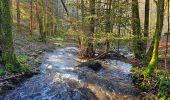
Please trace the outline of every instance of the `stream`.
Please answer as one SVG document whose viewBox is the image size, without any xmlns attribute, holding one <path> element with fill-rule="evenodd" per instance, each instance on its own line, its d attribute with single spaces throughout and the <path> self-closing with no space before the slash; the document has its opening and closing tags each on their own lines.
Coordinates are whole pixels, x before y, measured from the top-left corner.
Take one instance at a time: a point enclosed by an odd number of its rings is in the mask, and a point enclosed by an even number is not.
<svg viewBox="0 0 170 100">
<path fill-rule="evenodd" d="M 112 60 L 106 59 L 102 62 L 108 61 L 110 62 L 104 65 L 106 66 L 99 71 L 97 72 L 87 67 L 80 67 L 82 68 L 74 67 L 78 65 L 78 64 L 75 59 L 78 52 L 78 49 L 75 47 L 67 47 L 65 48 L 57 48 L 52 52 L 48 53 L 50 52 L 44 54 L 44 59 L 41 66 L 40 67 L 40 74 L 36 75 L 33 77 L 29 79 L 19 87 L 12 91 L 7 95 L 4 98 L 4 100 L 134 100 L 138 97 L 135 96 L 137 92 L 135 88 L 132 83 L 131 75 L 130 70 L 132 66 L 133 65 L 117 60 Z"/>
</svg>

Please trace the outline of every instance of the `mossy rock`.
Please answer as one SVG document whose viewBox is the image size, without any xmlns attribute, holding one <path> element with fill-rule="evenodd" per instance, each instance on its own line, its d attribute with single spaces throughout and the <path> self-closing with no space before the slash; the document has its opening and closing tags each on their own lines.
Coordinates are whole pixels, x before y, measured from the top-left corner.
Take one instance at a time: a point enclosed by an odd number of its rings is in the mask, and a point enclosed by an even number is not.
<svg viewBox="0 0 170 100">
<path fill-rule="evenodd" d="M 89 60 L 89 61 L 81 63 L 81 64 L 77 66 L 79 67 L 88 67 L 95 71 L 99 71 L 102 67 L 101 63 L 99 61 L 93 60 Z"/>
</svg>

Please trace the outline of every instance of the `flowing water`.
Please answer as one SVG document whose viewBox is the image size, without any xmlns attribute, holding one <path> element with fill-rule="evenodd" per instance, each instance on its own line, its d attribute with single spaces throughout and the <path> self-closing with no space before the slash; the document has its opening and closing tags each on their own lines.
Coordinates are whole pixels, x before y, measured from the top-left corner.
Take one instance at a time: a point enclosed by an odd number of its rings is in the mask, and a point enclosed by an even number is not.
<svg viewBox="0 0 170 100">
<path fill-rule="evenodd" d="M 69 47 L 65 48 L 56 48 L 56 50 L 55 51 L 51 53 L 47 53 L 44 55 L 45 59 L 40 68 L 41 73 L 29 79 L 22 85 L 4 97 L 4 100 L 131 100 L 136 99 L 136 91 L 132 83 L 131 74 L 130 72 L 131 64 L 126 63 L 116 60 L 112 60 L 106 59 L 107 63 L 108 61 L 110 62 L 105 65 L 105 68 L 102 68 L 100 71 L 96 72 L 91 69 L 87 67 L 80 67 L 82 68 L 75 67 L 78 63 L 75 61 L 77 52 L 78 52 L 78 49 L 74 47 Z"/>
</svg>

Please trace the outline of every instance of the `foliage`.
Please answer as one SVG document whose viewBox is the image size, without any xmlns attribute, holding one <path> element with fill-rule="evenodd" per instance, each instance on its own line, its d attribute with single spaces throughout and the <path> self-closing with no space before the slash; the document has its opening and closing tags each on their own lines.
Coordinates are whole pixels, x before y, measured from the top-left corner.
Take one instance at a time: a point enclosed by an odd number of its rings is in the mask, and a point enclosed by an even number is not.
<svg viewBox="0 0 170 100">
<path fill-rule="evenodd" d="M 169 75 L 167 74 L 165 75 L 166 72 L 164 70 L 158 69 L 154 69 L 153 73 L 148 77 L 144 78 L 143 73 L 142 73 L 144 69 L 144 67 L 133 67 L 130 71 L 134 73 L 133 79 L 133 83 L 137 86 L 138 86 L 139 89 L 146 93 L 145 96 L 146 96 L 145 98 L 150 100 L 150 99 L 152 100 L 154 98 L 160 98 L 160 100 L 166 100 L 169 96 L 170 98 L 170 82 Z M 149 94 L 150 91 L 154 92 L 154 97 L 151 97 Z M 142 99 L 144 97 L 143 95 Z"/>
<path fill-rule="evenodd" d="M 32 67 L 27 63 L 27 61 L 29 57 L 28 55 L 22 55 L 21 57 L 20 55 L 17 59 L 21 66 L 22 67 L 17 67 L 16 65 L 15 68 L 12 64 L 8 63 L 5 65 L 6 70 L 9 72 L 14 72 L 18 73 L 23 72 L 24 73 L 28 73 L 32 71 Z"/>
<path fill-rule="evenodd" d="M 20 63 L 21 63 L 21 67 L 20 67 L 19 71 L 22 72 L 28 73 L 32 71 L 32 67 L 27 63 L 27 61 L 29 58 L 29 56 L 27 55 L 22 55 L 17 58 Z"/>
<path fill-rule="evenodd" d="M 17 59 L 19 62 L 23 64 L 26 63 L 29 57 L 28 55 L 20 55 L 22 56 L 18 56 Z"/>
<path fill-rule="evenodd" d="M 4 68 L 0 68 L 0 76 L 5 75 L 6 72 Z"/>
<path fill-rule="evenodd" d="M 162 99 L 160 100 L 164 100 L 168 97 L 170 97 L 170 80 L 167 75 L 163 75 L 162 77 L 161 75 L 159 87 L 158 96 Z"/>
<path fill-rule="evenodd" d="M 13 64 L 8 63 L 5 65 L 6 70 L 9 72 L 18 72 L 20 70 L 16 69 L 17 68 L 12 65 Z"/>
</svg>

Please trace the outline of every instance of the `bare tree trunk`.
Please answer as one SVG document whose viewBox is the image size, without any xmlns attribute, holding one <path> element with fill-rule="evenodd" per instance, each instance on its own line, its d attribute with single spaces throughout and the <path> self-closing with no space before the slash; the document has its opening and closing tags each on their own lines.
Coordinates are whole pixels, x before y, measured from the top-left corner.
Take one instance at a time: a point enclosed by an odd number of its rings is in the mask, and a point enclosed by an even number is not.
<svg viewBox="0 0 170 100">
<path fill-rule="evenodd" d="M 32 37 L 33 29 L 33 0 L 30 0 L 30 34 Z"/>
<path fill-rule="evenodd" d="M 20 23 L 21 19 L 20 8 L 20 0 L 17 0 L 17 5 L 16 3 L 17 8 L 16 6 L 17 10 L 17 27 L 19 34 L 21 31 L 21 27 Z"/>
</svg>

